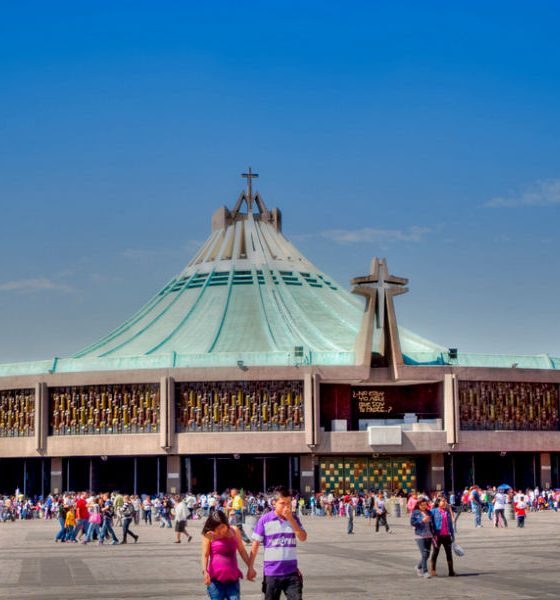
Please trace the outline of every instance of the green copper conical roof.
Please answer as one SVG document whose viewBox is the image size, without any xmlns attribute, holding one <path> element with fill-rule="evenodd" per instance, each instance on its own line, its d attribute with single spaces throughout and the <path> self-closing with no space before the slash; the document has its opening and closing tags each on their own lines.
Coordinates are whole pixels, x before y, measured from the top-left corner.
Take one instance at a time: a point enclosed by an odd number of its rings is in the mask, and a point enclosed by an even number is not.
<svg viewBox="0 0 560 600">
<path fill-rule="evenodd" d="M 206 367 L 254 365 L 356 365 L 354 348 L 364 313 L 364 299 L 349 292 L 316 267 L 291 244 L 282 233 L 282 219 L 279 209 L 268 210 L 260 194 L 253 195 L 250 184 L 247 192 L 242 192 L 232 210 L 222 207 L 213 214 L 211 234 L 184 269 L 179 273 L 135 314 L 112 332 L 69 358 L 0 365 L 0 377 L 49 373 L 184 367 Z M 398 334 L 404 362 L 410 365 L 452 365 L 546 369 L 560 369 L 560 359 L 543 354 L 534 356 L 470 354 L 461 353 L 451 361 L 446 349 L 398 326 Z M 383 334 L 376 330 L 373 337 L 372 352 L 379 352 Z"/>
<path fill-rule="evenodd" d="M 172 354 L 188 364 L 235 364 L 238 359 L 252 364 L 288 364 L 295 355 L 314 364 L 353 364 L 353 348 L 363 312 L 363 300 L 354 296 L 317 268 L 291 244 L 281 232 L 281 215 L 278 209 L 268 210 L 261 196 L 243 192 L 232 210 L 221 208 L 213 216 L 211 234 L 186 267 L 135 315 L 108 335 L 75 355 L 76 359 L 98 358 L 113 359 L 138 356 L 153 357 Z M 409 346 L 425 351 L 432 351 L 439 348 L 412 335 Z"/>
</svg>

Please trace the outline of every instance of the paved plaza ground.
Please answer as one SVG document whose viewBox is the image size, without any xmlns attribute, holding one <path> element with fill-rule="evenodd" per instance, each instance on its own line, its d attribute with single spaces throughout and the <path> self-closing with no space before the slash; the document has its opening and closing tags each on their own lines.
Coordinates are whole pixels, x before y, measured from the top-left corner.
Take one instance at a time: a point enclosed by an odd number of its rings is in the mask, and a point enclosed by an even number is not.
<svg viewBox="0 0 560 600">
<path fill-rule="evenodd" d="M 482 529 L 474 529 L 471 515 L 462 515 L 459 521 L 459 538 L 467 556 L 456 560 L 457 578 L 447 578 L 444 557 L 440 558 L 440 576 L 429 580 L 419 579 L 413 570 L 419 556 L 407 518 L 391 519 L 394 535 L 378 534 L 361 519 L 356 520 L 354 536 L 346 535 L 344 518 L 304 518 L 304 524 L 309 534 L 309 541 L 299 546 L 300 561 L 305 580 L 304 599 L 424 598 L 432 600 L 505 598 L 512 600 L 539 598 L 560 598 L 559 535 L 560 513 L 545 513 L 528 515 L 526 528 L 493 529 L 486 520 Z M 207 597 L 200 577 L 200 521 L 192 522 L 191 529 L 195 539 L 190 543 L 174 544 L 173 530 L 141 525 L 134 529 L 140 534 L 140 543 L 123 546 L 56 544 L 52 541 L 57 530 L 57 521 L 30 521 L 0 524 L 0 597 L 14 599 L 30 598 L 43 600 L 88 599 L 194 599 Z M 242 598 L 261 599 L 260 583 L 242 582 Z M 262 554 L 256 568 L 260 572 Z"/>
</svg>

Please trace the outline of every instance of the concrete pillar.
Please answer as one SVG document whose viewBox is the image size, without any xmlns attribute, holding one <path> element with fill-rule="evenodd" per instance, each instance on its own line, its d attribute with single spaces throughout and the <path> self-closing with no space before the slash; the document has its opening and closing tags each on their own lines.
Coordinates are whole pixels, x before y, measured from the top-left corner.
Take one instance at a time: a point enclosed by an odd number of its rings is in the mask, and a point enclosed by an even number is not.
<svg viewBox="0 0 560 600">
<path fill-rule="evenodd" d="M 429 484 L 429 489 L 433 491 L 442 491 L 445 486 L 444 459 L 444 454 L 430 454 L 430 461 Z"/>
<path fill-rule="evenodd" d="M 551 465 L 551 458 L 550 453 L 546 452 L 542 452 L 540 455 L 540 483 L 541 489 L 551 487 L 552 480 Z"/>
<path fill-rule="evenodd" d="M 52 458 L 51 460 L 50 485 L 51 493 L 59 493 L 63 491 L 62 487 L 63 485 L 63 473 L 62 458 Z"/>
<path fill-rule="evenodd" d="M 170 377 L 162 377 L 160 381 L 160 447 L 169 452 L 174 446 L 175 442 L 175 380 Z"/>
<path fill-rule="evenodd" d="M 458 438 L 459 427 L 458 420 L 458 390 L 456 376 L 451 374 L 444 375 L 443 390 L 443 407 L 444 429 L 446 433 L 446 440 L 447 444 L 454 445 L 459 441 Z"/>
<path fill-rule="evenodd" d="M 186 457 L 185 460 L 185 469 L 186 483 L 187 491 L 191 492 L 192 490 L 192 465 L 190 457 Z"/>
<path fill-rule="evenodd" d="M 34 433 L 35 449 L 39 454 L 43 454 L 46 450 L 48 431 L 48 389 L 46 383 L 40 382 L 35 385 L 34 425 Z"/>
<path fill-rule="evenodd" d="M 314 419 L 313 385 L 312 373 L 306 373 L 304 377 L 304 414 L 305 442 L 307 446 L 314 446 L 316 443 L 316 435 Z"/>
<path fill-rule="evenodd" d="M 180 481 L 181 463 L 180 456 L 175 455 L 167 456 L 167 472 L 166 493 L 171 494 L 180 493 Z"/>
<path fill-rule="evenodd" d="M 300 455 L 300 492 L 303 494 L 308 494 L 314 490 L 315 479 L 314 476 L 314 466 L 313 455 L 310 454 Z"/>
</svg>

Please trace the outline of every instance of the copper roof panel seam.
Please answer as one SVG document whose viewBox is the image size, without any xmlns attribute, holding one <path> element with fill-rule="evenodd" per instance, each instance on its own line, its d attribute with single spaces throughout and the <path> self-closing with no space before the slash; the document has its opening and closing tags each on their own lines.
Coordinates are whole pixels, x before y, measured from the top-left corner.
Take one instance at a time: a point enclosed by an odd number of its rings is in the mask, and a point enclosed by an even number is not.
<svg viewBox="0 0 560 600">
<path fill-rule="evenodd" d="M 224 304 L 229 287 L 221 286 L 207 289 L 202 299 L 191 312 L 188 320 L 182 328 L 175 332 L 174 336 L 159 348 L 157 352 L 166 353 L 173 351 L 186 355 L 193 353 L 198 353 L 207 355 L 210 362 L 213 355 L 208 353 L 208 349 L 216 333 L 216 326 L 223 314 Z"/>
<path fill-rule="evenodd" d="M 232 293 L 232 283 L 234 270 L 231 270 L 229 275 L 227 295 L 225 301 L 222 312 L 222 315 L 218 326 L 216 330 L 212 341 L 207 351 L 208 353 L 212 352 L 220 336 L 226 317 Z"/>
<path fill-rule="evenodd" d="M 74 358 L 82 358 L 109 342 L 116 337 L 122 332 L 139 320 L 155 306 L 162 299 L 161 292 L 171 287 L 178 279 L 174 277 L 156 294 L 131 317 L 111 332 L 72 356 Z"/>
<path fill-rule="evenodd" d="M 120 350 L 145 334 L 150 329 L 156 325 L 161 319 L 171 311 L 174 305 L 179 303 L 179 301 L 183 296 L 187 290 L 192 289 L 187 286 L 194 278 L 197 274 L 193 274 L 186 282 L 182 289 L 176 293 L 171 303 L 162 310 L 156 317 L 137 332 L 133 336 L 127 340 L 100 355 L 100 357 L 105 357 Z M 147 344 L 144 342 L 144 348 L 139 351 L 142 355 Z"/>
<path fill-rule="evenodd" d="M 206 290 L 212 274 L 215 271 L 212 269 L 201 288 L 197 298 L 184 317 L 180 321 L 177 325 L 163 340 L 153 347 L 145 352 L 146 356 L 154 353 L 165 344 L 175 336 L 178 331 L 182 328 L 198 305 Z"/>
<path fill-rule="evenodd" d="M 298 304 L 291 292 L 291 290 L 282 280 L 278 286 L 278 292 L 282 300 L 292 316 L 297 325 L 298 330 L 301 334 L 302 328 L 299 323 L 303 323 L 304 330 L 307 331 L 306 339 L 310 335 L 324 343 L 330 349 L 335 351 L 348 350 L 338 346 L 322 334 L 319 328 L 314 325 Z M 311 349 L 318 350 L 324 349 L 321 344 L 313 343 L 307 343 Z M 291 311 L 296 311 L 298 317 L 297 320 Z"/>
</svg>

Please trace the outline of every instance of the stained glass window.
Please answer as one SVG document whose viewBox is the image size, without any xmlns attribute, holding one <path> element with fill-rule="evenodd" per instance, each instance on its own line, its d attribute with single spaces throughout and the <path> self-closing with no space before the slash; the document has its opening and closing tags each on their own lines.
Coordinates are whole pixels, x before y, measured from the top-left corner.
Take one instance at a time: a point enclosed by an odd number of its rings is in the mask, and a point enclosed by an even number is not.
<svg viewBox="0 0 560 600">
<path fill-rule="evenodd" d="M 266 382 L 193 382 L 176 384 L 176 419 L 178 432 L 191 431 L 259 431 L 282 430 L 303 430 L 303 381 L 270 381 Z"/>
<path fill-rule="evenodd" d="M 156 384 L 127 384 L 123 385 L 85 386 L 49 388 L 49 404 L 50 434 L 55 435 L 72 435 L 95 434 L 150 433 L 159 432 L 160 416 L 160 386 Z"/>
<path fill-rule="evenodd" d="M 24 389 L 20 390 L 4 390 L 0 391 L 0 437 L 22 437 L 34 435 L 35 393 L 33 389 Z"/>
</svg>

